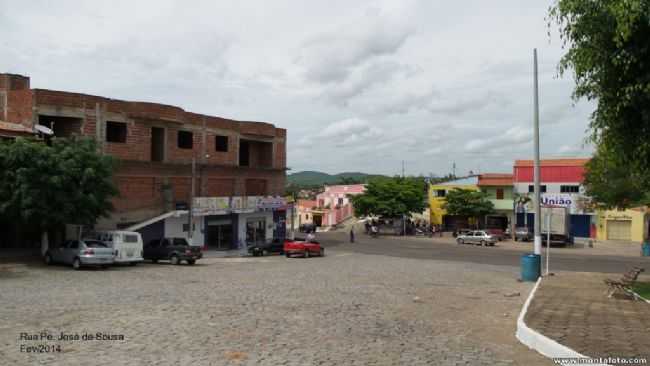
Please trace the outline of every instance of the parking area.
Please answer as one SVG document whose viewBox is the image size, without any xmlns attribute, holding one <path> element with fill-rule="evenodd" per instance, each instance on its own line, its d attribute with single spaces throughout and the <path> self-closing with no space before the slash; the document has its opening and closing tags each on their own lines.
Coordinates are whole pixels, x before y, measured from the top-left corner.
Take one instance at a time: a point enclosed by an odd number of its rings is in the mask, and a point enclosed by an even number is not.
<svg viewBox="0 0 650 366">
<path fill-rule="evenodd" d="M 134 267 L 115 267 L 105 270 L 88 269 L 77 271 L 62 266 L 48 267 L 38 264 L 3 264 L 0 269 L 0 304 L 2 319 L 0 326 L 0 356 L 7 364 L 24 365 L 44 364 L 65 365 L 85 364 L 104 365 L 132 364 L 223 365 L 547 365 L 552 363 L 517 343 L 514 334 L 516 318 L 531 285 L 515 281 L 517 268 L 361 254 L 333 246 L 324 258 L 290 259 L 279 256 L 247 258 L 206 258 L 194 265 L 144 264 Z M 25 352 L 41 345 L 57 346 L 53 352 Z M 41 334 L 49 335 L 55 339 L 41 339 Z M 67 339 L 57 341 L 63 332 Z"/>
</svg>

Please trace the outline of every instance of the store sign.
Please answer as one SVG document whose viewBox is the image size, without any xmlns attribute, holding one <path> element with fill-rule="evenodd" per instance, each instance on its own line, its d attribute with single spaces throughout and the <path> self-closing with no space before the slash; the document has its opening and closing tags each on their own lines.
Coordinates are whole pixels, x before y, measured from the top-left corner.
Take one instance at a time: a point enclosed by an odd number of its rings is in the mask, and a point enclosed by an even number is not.
<svg viewBox="0 0 650 366">
<path fill-rule="evenodd" d="M 193 212 L 194 216 L 219 215 L 224 215 L 230 212 L 230 197 L 198 197 L 194 199 Z"/>
<path fill-rule="evenodd" d="M 218 215 L 224 215 L 232 212 L 239 213 L 250 213 L 260 211 L 274 211 L 286 207 L 286 201 L 283 197 L 263 196 L 249 196 L 247 197 L 238 196 L 234 197 L 198 197 L 194 199 L 193 211 L 195 216 Z"/>
<path fill-rule="evenodd" d="M 589 198 L 579 194 L 557 193 L 541 193 L 541 206 L 548 206 L 563 207 L 567 208 L 570 214 L 585 214 L 594 212 L 591 202 Z M 530 200 L 525 204 L 516 204 L 516 212 L 534 212 L 534 195 L 529 193 Z"/>
</svg>

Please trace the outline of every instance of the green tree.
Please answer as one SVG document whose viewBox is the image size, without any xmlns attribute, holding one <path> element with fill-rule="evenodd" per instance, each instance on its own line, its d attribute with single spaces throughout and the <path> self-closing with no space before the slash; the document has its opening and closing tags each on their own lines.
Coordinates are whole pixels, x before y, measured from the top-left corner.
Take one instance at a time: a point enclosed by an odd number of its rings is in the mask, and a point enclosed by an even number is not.
<svg viewBox="0 0 650 366">
<path fill-rule="evenodd" d="M 584 183 L 587 193 L 599 207 L 610 209 L 616 207 L 623 208 L 650 203 L 650 199 L 647 187 L 643 186 L 643 179 L 638 176 L 638 172 L 630 172 L 622 162 L 618 160 L 619 156 L 607 149 L 606 145 L 601 145 L 594 156 L 587 164 L 587 171 L 590 173 L 586 175 Z"/>
<path fill-rule="evenodd" d="M 590 184 L 592 194 L 598 195 L 606 206 L 624 205 L 637 199 L 639 192 L 627 184 L 617 185 L 615 194 L 607 194 L 598 187 L 605 187 L 612 178 L 621 183 L 621 177 L 632 177 L 639 180 L 638 187 L 643 187 L 643 196 L 650 185 L 650 135 L 650 55 L 650 0 L 558 0 L 549 10 L 549 30 L 552 23 L 557 24 L 563 45 L 568 50 L 559 63 L 560 75 L 571 70 L 576 83 L 573 96 L 575 100 L 583 98 L 596 101 L 597 106 L 591 117 L 590 126 L 590 139 L 597 147 L 597 161 L 587 166 L 587 180 Z M 616 179 L 615 174 L 621 174 L 620 178 Z"/>
<path fill-rule="evenodd" d="M 403 215 L 409 216 L 413 212 L 421 213 L 425 207 L 425 184 L 423 180 L 414 178 L 404 178 L 396 177 L 392 178 L 385 177 L 371 179 L 366 187 L 366 191 L 362 194 L 350 197 L 352 201 L 356 216 L 368 215 L 372 215 L 384 217 L 400 217 Z"/>
<path fill-rule="evenodd" d="M 111 179 L 115 161 L 111 158 L 98 153 L 95 141 L 88 139 L 69 140 L 65 139 L 54 139 L 51 147 L 39 141 L 18 138 L 15 142 L 0 142 L 0 217 L 19 221 L 36 229 L 45 230 L 58 227 L 66 223 L 93 225 L 98 218 L 107 214 L 113 208 L 109 199 L 118 193 Z"/>
<path fill-rule="evenodd" d="M 442 206 L 450 215 L 456 215 L 477 218 L 490 214 L 494 212 L 494 204 L 487 198 L 488 194 L 485 192 L 471 190 L 458 188 L 451 189 L 453 190 L 448 191 L 445 197 L 445 201 Z"/>
</svg>

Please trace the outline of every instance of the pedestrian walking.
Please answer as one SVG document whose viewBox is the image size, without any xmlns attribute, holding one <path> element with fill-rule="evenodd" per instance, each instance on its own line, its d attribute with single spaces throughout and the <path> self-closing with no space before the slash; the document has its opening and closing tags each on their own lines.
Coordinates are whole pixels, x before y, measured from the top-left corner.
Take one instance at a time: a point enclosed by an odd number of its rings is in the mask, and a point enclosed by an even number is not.
<svg viewBox="0 0 650 366">
<path fill-rule="evenodd" d="M 350 243 L 354 243 L 355 239 L 354 231 L 352 228 L 350 231 Z"/>
</svg>

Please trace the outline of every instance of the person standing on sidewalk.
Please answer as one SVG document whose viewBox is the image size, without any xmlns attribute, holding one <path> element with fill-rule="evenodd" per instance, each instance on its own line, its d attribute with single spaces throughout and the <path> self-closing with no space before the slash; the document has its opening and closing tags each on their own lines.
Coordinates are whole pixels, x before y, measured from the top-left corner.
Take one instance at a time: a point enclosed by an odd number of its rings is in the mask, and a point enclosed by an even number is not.
<svg viewBox="0 0 650 366">
<path fill-rule="evenodd" d="M 355 237 L 354 233 L 354 229 L 352 228 L 351 227 L 350 234 L 350 243 L 354 243 Z"/>
</svg>

